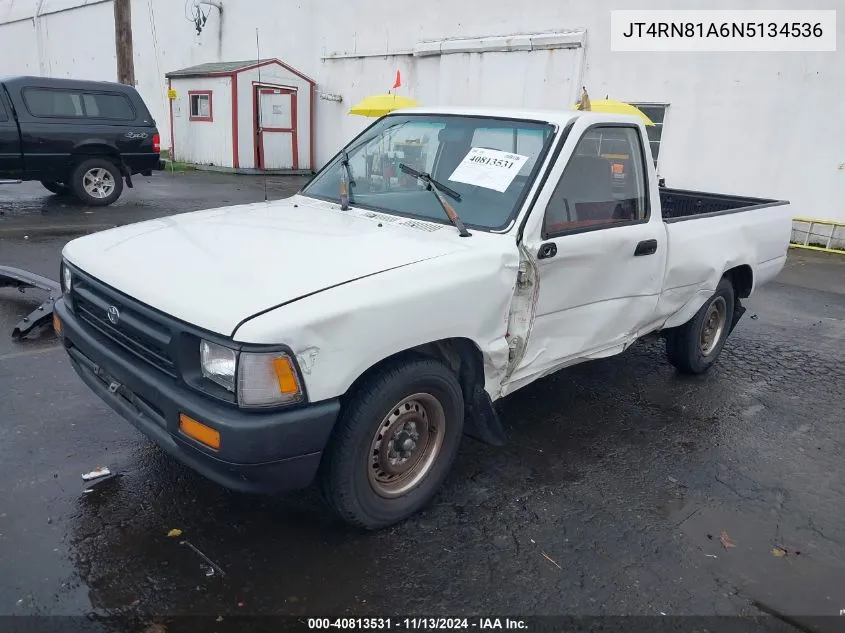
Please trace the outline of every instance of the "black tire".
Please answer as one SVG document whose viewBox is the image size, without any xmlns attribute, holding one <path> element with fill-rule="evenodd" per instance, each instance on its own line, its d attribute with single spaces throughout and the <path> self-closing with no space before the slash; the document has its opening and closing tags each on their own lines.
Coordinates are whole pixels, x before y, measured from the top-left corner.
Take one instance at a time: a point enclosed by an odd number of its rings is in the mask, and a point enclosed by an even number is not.
<svg viewBox="0 0 845 633">
<path fill-rule="evenodd" d="M 374 530 L 402 521 L 419 511 L 433 496 L 444 480 L 455 458 L 463 431 L 464 403 L 461 389 L 455 374 L 438 361 L 424 358 L 404 358 L 388 364 L 367 378 L 357 387 L 344 407 L 322 461 L 318 482 L 324 499 L 343 520 L 357 527 Z M 407 453 L 421 456 L 416 463 L 412 457 L 407 458 L 412 464 L 430 464 L 426 470 L 409 467 L 408 472 L 392 482 L 376 481 L 390 476 L 384 468 L 396 468 L 393 464 L 383 467 L 377 463 L 382 450 L 392 452 L 396 442 L 402 441 L 408 447 L 407 428 L 415 429 L 419 442 L 423 433 L 420 429 L 431 428 L 438 415 L 435 401 L 439 403 L 444 429 L 425 435 L 427 441 L 418 453 Z M 426 416 L 398 406 L 411 396 L 424 396 L 423 400 L 412 400 L 418 413 L 421 403 L 424 411 L 436 410 Z M 439 450 L 432 443 L 439 441 Z M 429 450 L 435 451 L 430 458 Z"/>
<path fill-rule="evenodd" d="M 79 200 L 88 205 L 95 206 L 106 206 L 111 204 L 119 198 L 123 190 L 123 178 L 120 170 L 114 162 L 104 158 L 93 158 L 83 161 L 77 165 L 72 174 L 70 184 L 74 194 Z M 89 176 L 90 172 L 109 175 L 104 177 L 104 182 L 109 186 L 108 193 L 100 197 L 89 192 Z M 104 170 L 99 173 L 93 170 Z"/>
<path fill-rule="evenodd" d="M 723 278 L 718 285 L 714 295 L 707 301 L 690 321 L 683 325 L 668 331 L 666 335 L 666 350 L 668 359 L 682 374 L 703 374 L 714 364 L 722 350 L 729 334 L 734 311 L 735 299 L 734 287 L 729 279 Z M 719 312 L 720 306 L 724 308 L 724 320 L 720 331 L 716 330 L 711 319 L 714 310 Z M 706 328 L 711 336 L 705 336 Z"/>
<path fill-rule="evenodd" d="M 46 189 L 54 194 L 61 196 L 67 196 L 72 194 L 71 188 L 61 183 L 55 182 L 45 181 L 41 181 L 41 183 Z"/>
</svg>

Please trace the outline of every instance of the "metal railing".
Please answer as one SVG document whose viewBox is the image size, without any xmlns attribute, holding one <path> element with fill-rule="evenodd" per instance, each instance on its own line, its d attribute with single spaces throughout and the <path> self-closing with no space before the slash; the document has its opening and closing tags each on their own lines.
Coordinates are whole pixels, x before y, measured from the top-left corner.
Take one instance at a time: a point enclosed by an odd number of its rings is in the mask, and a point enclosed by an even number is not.
<svg viewBox="0 0 845 633">
<path fill-rule="evenodd" d="M 790 247 L 818 251 L 841 254 L 845 254 L 845 248 L 838 248 L 839 243 L 845 245 L 845 222 L 826 220 L 818 220 L 803 218 L 793 218 L 793 236 L 790 242 Z M 817 225 L 830 227 L 829 232 L 821 233 L 814 233 L 813 229 Z M 801 241 L 795 239 L 795 232 L 800 233 L 806 233 Z M 795 223 L 803 223 L 808 225 L 806 229 L 796 228 Z"/>
</svg>

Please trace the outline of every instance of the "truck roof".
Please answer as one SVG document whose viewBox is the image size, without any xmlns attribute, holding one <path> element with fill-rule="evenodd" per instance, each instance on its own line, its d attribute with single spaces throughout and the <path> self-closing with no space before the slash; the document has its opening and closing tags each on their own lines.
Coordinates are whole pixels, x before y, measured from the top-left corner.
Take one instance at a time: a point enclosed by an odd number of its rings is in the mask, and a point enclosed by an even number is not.
<svg viewBox="0 0 845 633">
<path fill-rule="evenodd" d="M 112 82 L 81 80 L 66 78 L 58 78 L 38 76 L 0 76 L 0 84 L 4 84 L 10 87 L 27 87 L 29 86 L 47 88 L 66 88 L 88 90 L 108 90 L 114 92 L 122 92 L 135 91 L 134 87 L 129 85 Z"/>
<path fill-rule="evenodd" d="M 445 114 L 480 117 L 515 119 L 546 122 L 563 127 L 575 119 L 585 117 L 596 123 L 616 122 L 635 123 L 641 122 L 639 118 L 629 115 L 579 111 L 562 109 L 558 110 L 546 109 L 535 109 L 500 107 L 472 107 L 443 105 L 445 106 L 421 106 L 395 110 L 390 114 Z"/>
</svg>

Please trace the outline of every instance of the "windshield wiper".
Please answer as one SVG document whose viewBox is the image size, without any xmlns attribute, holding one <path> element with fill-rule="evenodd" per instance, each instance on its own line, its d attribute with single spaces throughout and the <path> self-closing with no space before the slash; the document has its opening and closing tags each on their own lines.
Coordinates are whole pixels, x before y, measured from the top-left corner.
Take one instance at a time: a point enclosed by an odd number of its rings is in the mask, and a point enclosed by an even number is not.
<svg viewBox="0 0 845 633">
<path fill-rule="evenodd" d="M 341 210 L 345 211 L 349 209 L 349 204 L 352 200 L 351 187 L 355 186 L 355 183 L 349 159 L 348 154 L 345 150 L 341 150 L 341 164 L 344 168 L 344 172 L 341 173 L 340 186 L 340 198 Z"/>
<path fill-rule="evenodd" d="M 340 162 L 345 171 L 341 173 L 340 186 L 340 198 L 341 210 L 348 210 L 350 202 L 354 203 L 351 191 L 351 187 L 356 186 L 349 160 L 349 152 L 353 152 L 381 136 L 390 130 L 394 131 L 408 124 L 409 120 L 389 125 L 377 133 L 362 140 L 350 147 L 343 149 L 339 152 Z"/>
<path fill-rule="evenodd" d="M 457 192 L 442 184 L 433 179 L 430 174 L 418 171 L 400 162 L 399 167 L 401 171 L 422 181 L 426 184 L 426 188 L 434 193 L 443 210 L 449 219 L 458 230 L 461 237 L 471 236 L 463 223 L 454 209 L 444 198 L 441 192 L 451 197 L 457 201 L 461 201 L 461 195 Z"/>
</svg>

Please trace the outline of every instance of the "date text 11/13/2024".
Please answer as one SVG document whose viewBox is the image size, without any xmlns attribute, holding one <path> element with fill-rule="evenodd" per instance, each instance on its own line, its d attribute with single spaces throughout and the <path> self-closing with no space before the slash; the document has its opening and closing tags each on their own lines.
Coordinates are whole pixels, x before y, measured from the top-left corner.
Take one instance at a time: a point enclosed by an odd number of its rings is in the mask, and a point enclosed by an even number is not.
<svg viewBox="0 0 845 633">
<path fill-rule="evenodd" d="M 525 620 L 508 618 L 453 618 L 431 617 L 385 618 L 308 618 L 307 625 L 309 630 L 334 629 L 365 630 L 445 630 L 449 629 L 466 630 L 476 629 L 483 630 L 524 630 L 528 628 Z"/>
</svg>

